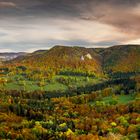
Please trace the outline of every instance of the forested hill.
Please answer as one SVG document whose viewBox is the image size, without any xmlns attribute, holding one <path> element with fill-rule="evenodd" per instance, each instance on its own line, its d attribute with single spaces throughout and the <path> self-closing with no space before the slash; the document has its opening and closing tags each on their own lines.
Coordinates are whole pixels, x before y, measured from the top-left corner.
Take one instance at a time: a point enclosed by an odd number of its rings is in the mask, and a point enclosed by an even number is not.
<svg viewBox="0 0 140 140">
<path fill-rule="evenodd" d="M 92 49 L 90 49 L 82 47 L 75 47 L 59 46 L 55 46 L 49 50 L 43 51 L 38 51 L 21 58 L 21 57 L 16 58 L 12 63 L 14 63 L 22 65 L 38 67 L 48 67 L 56 69 L 77 69 L 85 71 L 89 71 L 97 73 L 102 73 L 101 62 L 102 64 L 101 57 L 101 56 Z"/>
<path fill-rule="evenodd" d="M 23 57 L 19 57 L 12 61 L 13 64 L 24 65 L 34 67 L 44 67 L 58 69 L 80 69 L 80 70 L 93 72 L 98 74 L 103 72 L 101 71 L 110 72 L 140 72 L 140 45 L 117 45 L 119 46 L 115 46 L 107 48 L 102 48 L 96 49 L 92 48 L 76 47 L 60 46 L 56 46 L 52 48 L 49 50 L 40 50 Z"/>
<path fill-rule="evenodd" d="M 103 60 L 103 64 L 104 64 L 103 66 L 104 70 L 108 71 L 119 72 L 117 71 L 122 72 L 137 72 L 139 71 L 140 73 L 140 45 L 118 45 L 120 46 L 115 46 L 105 49 L 100 50 L 99 54 L 102 56 Z"/>
</svg>

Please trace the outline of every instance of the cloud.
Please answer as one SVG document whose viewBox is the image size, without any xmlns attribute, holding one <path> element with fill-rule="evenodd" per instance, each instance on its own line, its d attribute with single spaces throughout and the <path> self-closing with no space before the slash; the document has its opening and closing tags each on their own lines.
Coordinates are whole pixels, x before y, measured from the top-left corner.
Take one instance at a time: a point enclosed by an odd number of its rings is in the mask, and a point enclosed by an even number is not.
<svg viewBox="0 0 140 140">
<path fill-rule="evenodd" d="M 0 48 L 0 53 L 7 52 L 12 52 L 13 50 L 12 49 Z"/>
<path fill-rule="evenodd" d="M 85 17 L 86 20 L 95 20 L 102 23 L 109 25 L 110 25 L 116 28 L 121 32 L 123 32 L 127 34 L 129 33 L 130 37 L 135 37 L 140 35 L 140 31 L 139 33 L 140 27 L 139 25 L 140 21 L 140 11 L 136 12 L 134 12 L 136 7 L 135 8 L 131 7 L 117 7 L 113 5 L 109 6 L 110 5 L 102 5 L 94 10 L 96 10 L 96 12 L 92 15 L 93 14 L 87 14 L 88 16 L 88 18 Z M 101 10 L 106 12 L 100 12 L 99 9 L 103 9 Z"/>
<path fill-rule="evenodd" d="M 134 39 L 138 38 L 140 34 L 139 32 L 140 26 L 139 27 L 140 19 L 140 1 L 138 0 L 105 0 L 107 1 L 101 0 L 86 0 L 86 3 L 85 0 L 70 0 L 72 1 L 66 0 L 59 0 L 59 4 L 57 0 L 46 0 L 48 1 L 40 0 L 36 0 L 36 4 L 27 5 L 23 5 L 25 6 L 27 11 L 29 10 L 29 13 L 26 15 L 39 16 L 39 18 L 50 18 L 50 17 L 68 20 L 73 20 L 77 19 L 90 20 L 108 25 L 113 27 L 117 29 L 119 33 L 120 32 L 123 32 L 130 39 Z"/>
<path fill-rule="evenodd" d="M 127 41 L 139 39 L 140 35 L 140 31 L 139 33 L 140 27 L 139 25 L 140 21 L 140 1 L 136 0 L 132 1 L 133 0 L 124 0 L 126 1 L 118 0 L 119 1 L 111 0 L 113 1 L 109 0 L 104 2 L 103 1 L 98 2 L 92 1 L 94 2 L 90 5 L 86 6 L 86 8 L 80 7 L 79 5 L 79 10 L 81 10 L 81 19 L 88 21 L 98 22 L 106 25 L 111 26 L 114 28 L 114 32 L 118 32 L 123 34 L 123 36 L 120 36 L 124 41 L 129 40 Z M 112 34 L 114 34 L 113 31 Z"/>
<path fill-rule="evenodd" d="M 7 34 L 3 32 L 0 32 L 0 37 L 6 36 Z"/>
<path fill-rule="evenodd" d="M 0 2 L 0 8 L 11 8 L 16 7 L 16 4 L 13 2 L 2 2 L 4 1 Z"/>
<path fill-rule="evenodd" d="M 58 0 L 39 0 L 12 0 L 4 2 L 0 0 L 0 26 L 0 47 L 13 49 L 11 50 L 16 51 L 29 51 L 42 48 L 49 48 L 53 46 L 58 44 L 63 45 L 75 45 L 89 47 L 107 47 L 112 45 L 121 44 L 132 42 L 132 43 L 139 42 L 140 44 L 140 25 L 139 27 L 140 19 L 140 0 L 85 0 Z M 13 8 L 17 6 L 19 8 Z"/>
</svg>

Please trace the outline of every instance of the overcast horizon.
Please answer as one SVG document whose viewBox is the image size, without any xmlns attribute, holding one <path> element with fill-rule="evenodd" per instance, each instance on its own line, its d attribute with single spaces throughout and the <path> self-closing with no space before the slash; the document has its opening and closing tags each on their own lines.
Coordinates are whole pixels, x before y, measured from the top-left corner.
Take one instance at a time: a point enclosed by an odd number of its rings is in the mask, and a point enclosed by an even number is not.
<svg viewBox="0 0 140 140">
<path fill-rule="evenodd" d="M 140 26 L 140 1 L 138 0 L 100 0 L 58 0 L 39 0 L 0 0 L 0 52 L 32 52 L 36 50 L 44 49 L 48 49 L 56 45 L 72 46 L 93 47 L 109 47 L 114 45 L 127 44 L 140 44 L 140 32 L 139 34 Z"/>
</svg>

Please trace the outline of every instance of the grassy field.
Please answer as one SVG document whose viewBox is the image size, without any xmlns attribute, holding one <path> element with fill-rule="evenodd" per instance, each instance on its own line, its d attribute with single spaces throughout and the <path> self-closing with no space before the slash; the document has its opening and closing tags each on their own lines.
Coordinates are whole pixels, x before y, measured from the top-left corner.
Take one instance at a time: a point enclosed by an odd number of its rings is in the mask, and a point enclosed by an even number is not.
<svg viewBox="0 0 140 140">
<path fill-rule="evenodd" d="M 129 94 L 127 95 L 120 95 L 110 96 L 102 98 L 99 102 L 104 102 L 106 104 L 126 104 L 134 100 L 135 100 L 135 95 Z M 94 105 L 99 101 L 94 101 L 89 103 L 92 105 Z"/>
<path fill-rule="evenodd" d="M 106 97 L 102 99 L 105 103 L 108 103 L 112 101 L 112 100 L 116 100 L 118 104 L 124 104 L 129 103 L 129 102 L 134 100 L 135 99 L 134 95 L 128 94 L 130 95 L 118 95 L 114 97 L 108 96 L 110 97 Z"/>
<path fill-rule="evenodd" d="M 11 76 L 3 77 L 4 80 L 5 78 L 8 82 L 4 85 L 1 84 L 0 87 L 1 89 L 14 90 L 22 90 L 31 91 L 38 90 L 53 91 L 57 90 L 64 91 L 68 89 L 70 85 L 71 86 L 77 87 L 80 86 L 84 86 L 88 84 L 95 84 L 101 82 L 102 80 L 98 78 L 87 77 L 81 76 L 68 76 L 60 75 L 54 76 L 52 80 L 50 81 L 45 80 L 43 86 L 39 86 L 38 83 L 41 81 L 32 81 L 25 78 L 24 76 L 20 75 L 14 75 L 16 76 Z M 57 80 L 61 78 L 67 80 L 71 81 L 67 84 L 59 82 L 59 81 Z"/>
</svg>

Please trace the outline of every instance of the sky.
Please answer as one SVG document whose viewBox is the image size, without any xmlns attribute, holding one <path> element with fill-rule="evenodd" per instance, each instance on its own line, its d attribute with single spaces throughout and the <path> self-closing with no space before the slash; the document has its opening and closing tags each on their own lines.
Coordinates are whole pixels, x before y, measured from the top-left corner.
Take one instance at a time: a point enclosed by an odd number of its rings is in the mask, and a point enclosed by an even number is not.
<svg viewBox="0 0 140 140">
<path fill-rule="evenodd" d="M 78 46 L 89 47 L 107 47 L 120 44 L 140 44 L 140 0 L 0 0 L 0 52 L 32 52 L 36 50 L 43 49 L 48 49 L 56 45 Z"/>
</svg>

